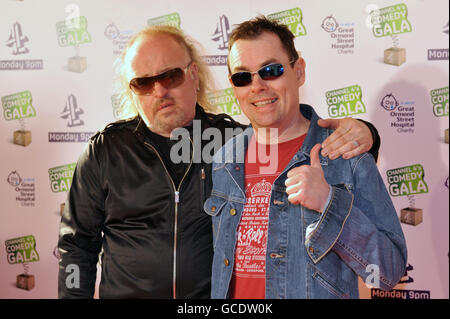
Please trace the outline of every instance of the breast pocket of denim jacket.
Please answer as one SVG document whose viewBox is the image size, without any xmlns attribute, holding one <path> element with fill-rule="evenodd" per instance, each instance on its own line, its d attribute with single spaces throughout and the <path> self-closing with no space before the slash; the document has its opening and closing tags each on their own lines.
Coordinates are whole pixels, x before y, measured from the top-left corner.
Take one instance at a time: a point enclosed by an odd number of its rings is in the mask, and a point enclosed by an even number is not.
<svg viewBox="0 0 450 319">
<path fill-rule="evenodd" d="M 221 197 L 215 195 L 211 195 L 206 201 L 204 205 L 204 210 L 208 215 L 212 216 L 213 238 L 213 244 L 215 248 L 217 240 L 220 230 L 220 224 L 221 214 L 227 204 L 227 200 Z"/>
</svg>

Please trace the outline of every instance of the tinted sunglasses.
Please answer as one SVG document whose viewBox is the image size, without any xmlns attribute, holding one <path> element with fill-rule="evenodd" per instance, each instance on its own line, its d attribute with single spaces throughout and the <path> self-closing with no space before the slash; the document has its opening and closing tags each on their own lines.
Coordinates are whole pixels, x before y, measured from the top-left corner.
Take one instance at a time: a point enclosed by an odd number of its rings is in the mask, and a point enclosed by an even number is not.
<svg viewBox="0 0 450 319">
<path fill-rule="evenodd" d="M 238 72 L 231 75 L 231 80 L 234 86 L 238 87 L 242 87 L 251 84 L 254 74 L 258 73 L 261 79 L 266 80 L 273 80 L 281 76 L 284 72 L 284 68 L 282 64 L 278 63 L 273 63 L 268 65 L 264 66 L 257 71 L 253 72 Z"/>
<path fill-rule="evenodd" d="M 145 77 L 140 77 L 132 79 L 129 84 L 130 89 L 137 95 L 151 95 L 154 91 L 156 81 L 166 89 L 170 89 L 175 88 L 179 86 L 184 83 L 185 78 L 185 74 L 188 69 L 193 61 L 191 61 L 184 69 L 178 68 L 171 69 L 161 74 L 155 76 Z"/>
</svg>

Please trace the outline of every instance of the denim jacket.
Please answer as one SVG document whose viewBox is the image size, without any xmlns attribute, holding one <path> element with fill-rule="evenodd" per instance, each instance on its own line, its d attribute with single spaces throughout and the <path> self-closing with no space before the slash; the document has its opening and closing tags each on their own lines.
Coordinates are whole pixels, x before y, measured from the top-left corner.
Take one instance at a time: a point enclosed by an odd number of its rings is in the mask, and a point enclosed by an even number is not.
<svg viewBox="0 0 450 319">
<path fill-rule="evenodd" d="M 302 146 L 273 184 L 270 199 L 266 260 L 266 298 L 358 298 L 358 276 L 371 285 L 384 290 L 391 290 L 404 274 L 407 258 L 406 242 L 395 209 L 372 156 L 366 153 L 348 160 L 340 158 L 333 161 L 319 155 L 325 177 L 331 189 L 325 210 L 321 213 L 288 202 L 285 184 L 287 173 L 291 168 L 310 164 L 310 150 L 316 143 L 320 143 L 332 132 L 317 125 L 319 117 L 310 106 L 301 104 L 301 111 L 304 117 L 310 120 L 309 132 Z M 212 298 L 227 298 L 233 269 L 238 227 L 246 200 L 244 184 L 245 175 L 244 166 L 245 152 L 253 130 L 251 125 L 240 135 L 226 143 L 215 156 L 213 164 L 213 191 L 204 206 L 206 212 L 213 217 L 213 235 L 214 255 L 212 273 Z"/>
</svg>

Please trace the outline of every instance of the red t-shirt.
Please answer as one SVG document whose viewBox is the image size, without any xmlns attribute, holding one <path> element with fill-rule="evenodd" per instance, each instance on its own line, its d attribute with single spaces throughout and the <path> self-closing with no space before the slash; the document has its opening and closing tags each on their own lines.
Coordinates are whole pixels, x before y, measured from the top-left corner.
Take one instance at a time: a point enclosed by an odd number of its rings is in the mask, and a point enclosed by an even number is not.
<svg viewBox="0 0 450 319">
<path fill-rule="evenodd" d="M 245 185 L 246 201 L 238 229 L 238 239 L 236 245 L 234 267 L 229 289 L 229 297 L 233 299 L 265 299 L 265 267 L 270 199 L 273 182 L 281 173 L 304 142 L 306 134 L 292 140 L 282 143 L 269 145 L 257 143 L 254 135 L 250 141 L 245 160 Z"/>
</svg>

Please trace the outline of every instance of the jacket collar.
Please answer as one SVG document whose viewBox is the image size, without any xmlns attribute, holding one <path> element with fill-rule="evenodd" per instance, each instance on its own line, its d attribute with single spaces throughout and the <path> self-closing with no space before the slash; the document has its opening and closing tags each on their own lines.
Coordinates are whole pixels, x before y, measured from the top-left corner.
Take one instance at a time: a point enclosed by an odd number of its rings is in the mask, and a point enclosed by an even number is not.
<svg viewBox="0 0 450 319">
<path fill-rule="evenodd" d="M 310 153 L 312 148 L 317 144 L 321 144 L 327 137 L 330 133 L 329 129 L 325 129 L 320 127 L 317 123 L 320 118 L 311 106 L 304 104 L 300 104 L 300 111 L 306 119 L 310 120 L 310 124 L 307 135 L 304 142 L 302 146 L 299 150 L 294 156 L 288 166 L 297 162 L 303 161 L 307 158 L 310 159 Z M 322 165 L 328 165 L 328 157 L 323 157 L 319 152 L 319 158 Z"/>
</svg>

